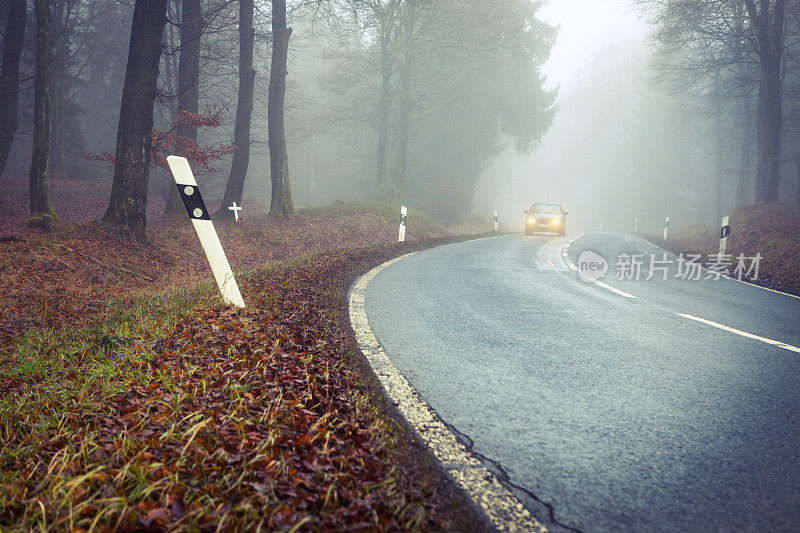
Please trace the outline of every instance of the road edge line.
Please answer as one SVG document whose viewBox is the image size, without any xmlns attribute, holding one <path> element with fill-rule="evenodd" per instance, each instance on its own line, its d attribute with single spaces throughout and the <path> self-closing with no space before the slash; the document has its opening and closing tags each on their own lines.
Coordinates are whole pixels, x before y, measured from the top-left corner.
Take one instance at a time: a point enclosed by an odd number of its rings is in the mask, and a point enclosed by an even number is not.
<svg viewBox="0 0 800 533">
<path fill-rule="evenodd" d="M 783 342 L 756 335 L 709 320 L 684 313 L 676 313 L 678 316 L 714 327 L 718 329 L 739 335 L 743 337 L 755 340 L 781 348 L 793 352 L 800 353 L 800 348 Z"/>
<path fill-rule="evenodd" d="M 455 483 L 464 490 L 477 508 L 481 509 L 491 524 L 499 531 L 516 532 L 531 531 L 544 533 L 548 531 L 499 480 L 482 462 L 463 445 L 394 365 L 371 330 L 365 310 L 365 291 L 369 282 L 385 268 L 419 252 L 411 252 L 377 266 L 357 279 L 351 288 L 348 300 L 350 322 L 360 350 L 364 355 L 387 396 Z"/>
<path fill-rule="evenodd" d="M 569 268 L 573 271 L 578 271 L 577 267 L 569 257 L 568 252 L 571 245 L 576 241 L 585 235 L 585 233 L 581 233 L 566 243 L 565 242 L 562 248 L 562 258 Z M 616 288 L 599 280 L 595 280 L 591 281 L 598 286 L 620 296 L 631 299 L 638 299 L 638 297 Z"/>
<path fill-rule="evenodd" d="M 797 299 L 800 299 L 800 296 L 767 287 L 762 286 L 752 282 L 735 278 L 721 273 L 720 277 L 754 287 L 760 289 Z M 637 237 L 659 249 L 675 257 L 678 256 L 674 252 L 667 250 L 655 243 L 641 236 L 633 234 L 627 234 Z M 701 265 L 701 269 L 711 272 L 705 267 Z"/>
</svg>

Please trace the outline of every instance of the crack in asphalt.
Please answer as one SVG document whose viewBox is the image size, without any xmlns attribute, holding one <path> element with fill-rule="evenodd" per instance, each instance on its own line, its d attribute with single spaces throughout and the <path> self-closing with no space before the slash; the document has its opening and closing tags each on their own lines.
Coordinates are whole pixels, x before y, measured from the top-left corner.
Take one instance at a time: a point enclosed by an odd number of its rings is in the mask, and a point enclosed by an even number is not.
<svg viewBox="0 0 800 533">
<path fill-rule="evenodd" d="M 488 463 L 493 469 L 497 478 L 505 485 L 511 487 L 524 494 L 539 506 L 545 508 L 547 515 L 546 521 L 548 526 L 555 526 L 564 532 L 575 533 L 585 533 L 581 530 L 560 522 L 555 517 L 555 509 L 552 503 L 545 502 L 528 489 L 513 482 L 510 476 L 501 463 L 475 450 L 474 441 L 466 434 L 460 431 L 451 424 L 443 421 L 444 425 L 454 434 L 466 449 L 484 463 Z"/>
</svg>

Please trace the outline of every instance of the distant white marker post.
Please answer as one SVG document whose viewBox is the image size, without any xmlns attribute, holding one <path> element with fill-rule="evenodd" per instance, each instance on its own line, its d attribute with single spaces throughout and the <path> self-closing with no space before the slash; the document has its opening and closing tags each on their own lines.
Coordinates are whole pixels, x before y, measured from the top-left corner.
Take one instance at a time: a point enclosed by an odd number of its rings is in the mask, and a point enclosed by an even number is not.
<svg viewBox="0 0 800 533">
<path fill-rule="evenodd" d="M 232 206 L 228 208 L 229 210 L 233 211 L 235 219 L 238 222 L 240 220 L 238 211 L 239 212 L 243 209 L 241 206 L 237 206 L 237 203 L 234 201 Z"/>
<path fill-rule="evenodd" d="M 245 304 L 225 254 L 207 210 L 188 162 L 185 157 L 168 156 L 167 160 L 180 194 L 208 260 L 224 301 L 228 304 L 243 308 Z"/>
<path fill-rule="evenodd" d="M 729 216 L 725 216 L 722 220 L 722 226 L 720 236 L 720 246 L 719 251 L 720 257 L 726 253 L 727 239 L 730 234 Z"/>
<path fill-rule="evenodd" d="M 634 234 L 637 233 L 638 233 L 638 225 L 639 221 L 638 217 L 635 217 L 634 222 Z"/>
<path fill-rule="evenodd" d="M 404 205 L 401 208 L 401 213 L 399 231 L 398 242 L 404 242 L 405 240 L 406 227 L 407 215 L 407 209 Z"/>
<path fill-rule="evenodd" d="M 670 216 L 666 217 L 664 229 L 663 234 L 663 240 L 667 240 L 668 232 L 670 224 Z"/>
<path fill-rule="evenodd" d="M 602 232 L 603 230 L 603 223 L 604 221 L 602 217 L 600 219 L 600 224 L 599 231 Z"/>
<path fill-rule="evenodd" d="M 498 214 L 496 210 L 493 213 L 494 231 L 497 232 L 499 231 L 498 220 Z"/>
</svg>

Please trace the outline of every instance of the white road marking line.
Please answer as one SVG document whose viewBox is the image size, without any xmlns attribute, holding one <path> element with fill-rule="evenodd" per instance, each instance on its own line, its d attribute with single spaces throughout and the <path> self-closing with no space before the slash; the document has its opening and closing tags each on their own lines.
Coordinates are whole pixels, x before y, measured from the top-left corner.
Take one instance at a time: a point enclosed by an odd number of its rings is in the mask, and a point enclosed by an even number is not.
<svg viewBox="0 0 800 533">
<path fill-rule="evenodd" d="M 476 456 L 463 445 L 394 365 L 371 330 L 365 310 L 365 291 L 368 284 L 382 269 L 415 253 L 415 252 L 394 259 L 376 267 L 358 279 L 352 288 L 349 299 L 349 309 L 350 321 L 360 348 L 391 402 L 397 405 L 398 410 L 453 479 L 485 514 L 498 531 L 518 532 L 546 532 L 547 530 L 497 478 L 494 474 L 485 467 Z"/>
<path fill-rule="evenodd" d="M 595 280 L 592 282 L 601 287 L 621 296 L 628 298 L 635 299 L 639 298 L 626 292 L 611 286 L 598 280 Z"/>
<path fill-rule="evenodd" d="M 569 269 L 573 271 L 577 271 L 577 268 L 571 260 L 568 255 L 568 250 L 571 245 L 577 240 L 585 234 L 581 233 L 575 237 L 565 243 L 562 249 L 562 256 L 565 263 Z"/>
<path fill-rule="evenodd" d="M 638 299 L 638 297 L 616 288 L 598 280 L 592 282 L 598 286 L 625 298 Z M 583 232 L 571 240 L 564 245 L 562 250 L 562 254 L 564 261 L 571 270 L 576 271 L 579 270 L 568 256 L 567 250 L 571 244 L 584 235 Z"/>
<path fill-rule="evenodd" d="M 748 285 L 756 288 L 794 298 L 800 299 L 800 296 L 769 288 L 744 280 L 739 280 L 741 279 L 731 277 L 723 274 L 721 277 L 734 281 Z M 641 238 L 640 239 L 649 244 L 675 257 L 675 254 L 661 247 L 656 244 Z M 706 271 L 705 267 L 701 267 Z"/>
<path fill-rule="evenodd" d="M 780 348 L 795 352 L 800 353 L 800 348 L 778 341 L 755 335 L 733 328 L 708 320 L 693 316 L 688 314 L 676 313 L 679 316 L 695 321 L 751 339 L 757 340 L 769 344 L 776 346 Z"/>
<path fill-rule="evenodd" d="M 568 268 L 563 259 L 563 255 L 558 253 L 563 250 L 564 237 L 550 240 L 545 243 L 538 249 L 536 263 L 537 269 L 549 271 L 568 271 Z"/>
</svg>

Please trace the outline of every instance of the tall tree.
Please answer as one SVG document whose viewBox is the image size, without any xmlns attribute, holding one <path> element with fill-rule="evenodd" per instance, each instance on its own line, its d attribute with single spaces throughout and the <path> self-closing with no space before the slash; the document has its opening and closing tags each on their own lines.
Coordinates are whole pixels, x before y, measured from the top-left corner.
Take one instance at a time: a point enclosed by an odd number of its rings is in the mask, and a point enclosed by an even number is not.
<svg viewBox="0 0 800 533">
<path fill-rule="evenodd" d="M 50 76 L 52 45 L 52 38 L 49 9 L 47 0 L 34 0 L 36 35 L 36 71 L 34 85 L 34 119 L 32 159 L 30 170 L 30 205 L 31 217 L 28 224 L 45 228 L 49 227 L 51 221 L 57 217 L 50 203 L 48 178 L 49 170 L 50 114 Z"/>
<path fill-rule="evenodd" d="M 412 70 L 414 66 L 415 48 L 414 37 L 417 9 L 416 4 L 408 3 L 405 7 L 405 16 L 401 25 L 398 38 L 402 52 L 399 71 L 400 76 L 399 87 L 399 114 L 397 126 L 397 143 L 396 166 L 394 181 L 391 191 L 391 197 L 395 200 L 402 200 L 408 166 L 409 144 L 413 106 L 411 87 Z"/>
<path fill-rule="evenodd" d="M 19 77 L 20 62 L 26 18 L 26 6 L 27 0 L 10 0 L 8 19 L 3 44 L 3 51 L 2 72 L 0 76 L 0 178 L 2 176 L 18 123 Z"/>
<path fill-rule="evenodd" d="M 439 0 L 435 2 L 396 2 L 394 11 L 384 12 L 391 4 L 383 1 L 347 0 L 351 10 L 340 9 L 333 54 L 341 59 L 324 82 L 336 95 L 334 128 L 348 122 L 362 131 L 366 125 L 377 130 L 378 160 L 390 167 L 379 147 L 395 145 L 393 181 L 385 169 L 378 184 L 379 191 L 384 187 L 390 195 L 445 216 L 469 213 L 472 187 L 489 161 L 500 153 L 510 138 L 520 152 L 530 152 L 553 121 L 555 93 L 544 89 L 540 70 L 555 39 L 555 30 L 540 21 L 536 15 L 541 3 L 524 0 Z M 396 134 L 381 132 L 386 115 Z M 391 37 L 386 39 L 388 23 L 384 16 L 391 14 Z M 350 35 L 350 41 L 341 42 L 342 36 Z M 375 147 L 373 136 L 367 141 Z M 389 44 L 388 59 L 384 44 Z"/>
<path fill-rule="evenodd" d="M 68 65 L 70 61 L 70 53 L 69 49 L 72 26 L 73 10 L 77 0 L 59 0 L 55 2 L 53 14 L 54 59 L 51 71 L 51 167 L 55 173 L 63 178 L 68 176 L 66 168 L 66 118 Z"/>
<path fill-rule="evenodd" d="M 778 201 L 783 129 L 783 93 L 782 60 L 785 48 L 787 20 L 786 14 L 787 4 L 785 0 L 650 0 L 635 0 L 653 10 L 657 29 L 654 37 L 668 48 L 668 55 L 676 59 L 668 68 L 674 72 L 680 72 L 695 89 L 710 85 L 709 77 L 721 74 L 728 98 L 741 98 L 741 103 L 736 109 L 740 112 L 755 112 L 757 168 L 755 184 L 756 201 Z M 737 202 L 749 197 L 742 188 L 750 181 L 742 177 Z M 758 105 L 754 108 L 749 102 L 754 86 L 758 86 Z M 744 156 L 740 162 L 742 166 L 750 162 Z M 796 9 L 796 2 L 791 4 Z"/>
<path fill-rule="evenodd" d="M 392 76 L 395 60 L 392 50 L 392 42 L 396 25 L 396 13 L 401 0 L 388 0 L 385 4 L 381 1 L 372 2 L 378 24 L 380 44 L 380 66 L 381 86 L 379 104 L 379 118 L 376 174 L 379 200 L 388 200 L 391 194 L 387 180 L 386 163 L 389 138 L 389 117 L 391 109 L 390 102 L 391 98 Z"/>
<path fill-rule="evenodd" d="M 288 46 L 292 30 L 286 24 L 286 0 L 272 0 L 272 58 L 270 74 L 268 112 L 268 140 L 270 156 L 271 194 L 270 216 L 281 216 L 295 213 L 290 186 L 284 120 Z"/>
<path fill-rule="evenodd" d="M 737 0 L 735 8 L 734 33 L 735 40 L 733 58 L 735 66 L 736 86 L 738 86 L 737 97 L 740 123 L 737 129 L 740 133 L 740 145 L 739 176 L 736 189 L 736 206 L 740 207 L 748 204 L 752 201 L 754 189 L 750 175 L 752 163 L 752 158 L 756 151 L 754 147 L 755 116 L 752 103 L 754 88 L 754 78 L 750 72 L 753 67 L 746 62 L 748 42 L 748 37 L 745 31 L 745 13 L 746 9 L 743 0 Z"/>
<path fill-rule="evenodd" d="M 745 0 L 755 38 L 754 45 L 759 58 L 761 70 L 761 83 L 764 97 L 763 117 L 760 126 L 763 137 L 759 150 L 759 158 L 763 163 L 763 187 L 759 200 L 770 202 L 779 202 L 779 196 L 783 110 L 783 91 L 781 70 L 784 41 L 786 7 L 785 0 L 759 0 L 758 7 L 755 0 Z"/>
<path fill-rule="evenodd" d="M 239 81 L 236 120 L 234 132 L 234 140 L 235 148 L 230 173 L 220 209 L 218 213 L 225 213 L 232 202 L 242 203 L 244 185 L 249 164 L 251 137 L 251 120 L 253 108 L 255 72 L 253 65 L 254 38 L 255 32 L 253 24 L 254 10 L 254 0 L 239 0 L 239 64 L 238 73 Z"/>
<path fill-rule="evenodd" d="M 180 59 L 178 69 L 178 120 L 177 135 L 179 139 L 187 139 L 196 142 L 198 128 L 195 120 L 190 119 L 189 115 L 198 115 L 200 56 L 200 40 L 202 33 L 202 13 L 200 0 L 183 0 L 180 30 Z M 179 214 L 185 212 L 181 198 L 175 187 L 169 187 L 169 197 L 165 210 L 165 214 Z M 189 155 L 178 150 L 179 155 Z"/>
<path fill-rule="evenodd" d="M 163 27 L 166 21 L 167 0 L 136 0 L 132 25 L 125 80 L 123 90 L 117 138 L 114 177 L 110 203 L 102 220 L 107 223 L 122 226 L 138 237 L 145 238 L 146 213 L 153 120 L 153 111 L 156 94 Z"/>
</svg>

